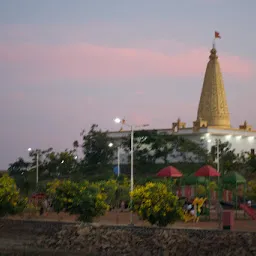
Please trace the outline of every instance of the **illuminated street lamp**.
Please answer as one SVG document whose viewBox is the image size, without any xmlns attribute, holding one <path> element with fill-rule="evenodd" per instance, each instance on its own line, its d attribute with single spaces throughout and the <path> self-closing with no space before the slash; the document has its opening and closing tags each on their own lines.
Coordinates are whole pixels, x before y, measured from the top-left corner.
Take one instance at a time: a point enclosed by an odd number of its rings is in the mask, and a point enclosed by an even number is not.
<svg viewBox="0 0 256 256">
<path fill-rule="evenodd" d="M 39 173 L 38 175 L 39 163 L 39 152 L 40 151 L 36 150 L 36 184 L 38 184 L 38 179 Z M 32 150 L 32 148 L 28 148 L 28 151 L 31 152 Z"/>
<path fill-rule="evenodd" d="M 117 171 L 118 178 L 120 175 L 120 148 L 118 145 L 117 149 L 117 153 L 118 167 L 118 173 Z M 108 147 L 109 145 L 109 147 L 113 147 L 114 144 L 113 143 L 109 143 Z"/>
<path fill-rule="evenodd" d="M 130 150 L 131 158 L 131 178 L 130 182 L 131 184 L 130 191 L 133 192 L 134 188 L 134 169 L 133 171 L 134 163 L 134 129 L 136 128 L 140 128 L 149 126 L 149 124 L 144 124 L 137 126 L 138 125 L 133 125 L 127 124 L 125 119 L 121 119 L 117 117 L 114 120 L 115 123 L 120 124 L 121 124 L 130 128 L 131 130 L 131 152 Z M 133 225 L 133 214 L 131 210 L 130 220 L 130 224 Z M 132 206 L 132 196 L 130 199 L 130 203 Z"/>
</svg>

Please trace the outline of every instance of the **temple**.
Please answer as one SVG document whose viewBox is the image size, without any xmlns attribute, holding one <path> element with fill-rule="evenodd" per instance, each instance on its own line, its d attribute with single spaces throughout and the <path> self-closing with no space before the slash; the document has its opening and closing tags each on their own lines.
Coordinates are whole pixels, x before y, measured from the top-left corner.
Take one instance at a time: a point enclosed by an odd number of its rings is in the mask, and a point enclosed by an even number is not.
<svg viewBox="0 0 256 256">
<path fill-rule="evenodd" d="M 186 123 L 182 122 L 179 117 L 176 122 L 173 122 L 171 128 L 158 129 L 159 132 L 164 133 L 174 134 L 186 137 L 193 141 L 202 143 L 210 150 L 213 145 L 215 145 L 217 140 L 221 140 L 222 142 L 229 141 L 237 153 L 244 151 L 245 152 L 254 152 L 256 141 L 256 130 L 253 130 L 252 126 L 245 121 L 237 128 L 231 126 L 230 118 L 224 85 L 224 83 L 216 48 L 214 45 L 210 52 L 209 60 L 206 68 L 199 104 L 196 119 L 193 123 L 192 127 L 187 127 Z M 131 133 L 128 131 L 123 131 L 121 132 L 110 132 L 110 136 L 113 138 L 119 138 L 123 136 L 127 136 Z"/>
<path fill-rule="evenodd" d="M 217 52 L 215 48 L 213 48 L 210 55 L 206 70 L 200 99 L 197 116 L 197 120 L 193 123 L 195 128 L 200 128 L 200 124 L 207 126 L 217 127 L 222 128 L 230 128 L 230 119 L 224 86 L 222 75 L 220 67 L 218 60 Z"/>
</svg>

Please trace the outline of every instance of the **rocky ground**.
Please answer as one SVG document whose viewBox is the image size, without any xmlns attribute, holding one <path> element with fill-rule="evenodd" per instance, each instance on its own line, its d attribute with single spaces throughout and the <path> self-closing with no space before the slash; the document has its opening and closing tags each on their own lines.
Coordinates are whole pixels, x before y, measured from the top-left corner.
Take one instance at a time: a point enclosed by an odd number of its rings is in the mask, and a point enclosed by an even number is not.
<svg viewBox="0 0 256 256">
<path fill-rule="evenodd" d="M 70 225 L 64 227 L 58 233 L 51 235 L 43 235 L 38 237 L 35 242 L 38 247 L 43 248 L 51 248 L 55 250 L 64 250 L 68 251 L 79 252 L 83 255 L 90 252 L 90 255 L 108 255 L 112 256 L 129 255 L 147 256 L 152 255 L 174 255 L 178 256 L 201 255 L 232 256 L 236 255 L 245 256 L 256 255 L 256 233 L 240 233 L 225 231 L 179 230 L 151 228 L 140 228 L 116 227 L 98 226 Z"/>
<path fill-rule="evenodd" d="M 47 255 L 89 255 L 93 256 L 108 255 L 139 255 L 145 256 L 154 255 L 175 255 L 194 256 L 213 255 L 224 256 L 235 255 L 244 256 L 256 255 L 256 233 L 223 231 L 213 230 L 164 229 L 148 227 L 110 226 L 101 226 L 100 224 L 90 225 L 86 225 L 71 223 L 51 222 L 15 221 L 5 220 L 0 223 L 0 255 L 36 255 L 40 256 Z"/>
</svg>

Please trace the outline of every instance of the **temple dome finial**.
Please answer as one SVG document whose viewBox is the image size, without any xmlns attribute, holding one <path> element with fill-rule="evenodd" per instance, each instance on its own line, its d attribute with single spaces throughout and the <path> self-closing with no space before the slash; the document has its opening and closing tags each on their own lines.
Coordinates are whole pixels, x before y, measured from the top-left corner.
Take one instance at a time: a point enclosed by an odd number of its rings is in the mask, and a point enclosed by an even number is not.
<svg viewBox="0 0 256 256">
<path fill-rule="evenodd" d="M 214 45 L 213 46 L 213 47 L 210 52 L 211 53 L 209 57 L 210 60 L 217 59 L 218 59 L 217 52 L 217 51 Z"/>
<path fill-rule="evenodd" d="M 225 128 L 230 128 L 230 120 L 226 98 L 223 79 L 218 59 L 217 52 L 214 45 L 210 52 L 209 61 L 207 65 L 199 104 L 197 116 L 197 121 L 201 118 L 207 122 L 209 126 L 213 126 Z"/>
</svg>

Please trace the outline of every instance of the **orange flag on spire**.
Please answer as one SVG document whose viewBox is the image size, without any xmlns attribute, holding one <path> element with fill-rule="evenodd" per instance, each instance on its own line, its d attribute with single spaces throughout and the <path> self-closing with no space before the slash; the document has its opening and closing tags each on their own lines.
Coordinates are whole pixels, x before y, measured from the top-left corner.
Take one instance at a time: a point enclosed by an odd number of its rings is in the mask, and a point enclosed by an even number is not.
<svg viewBox="0 0 256 256">
<path fill-rule="evenodd" d="M 217 38 L 221 39 L 220 33 L 216 31 L 215 32 L 215 40 Z"/>
</svg>

